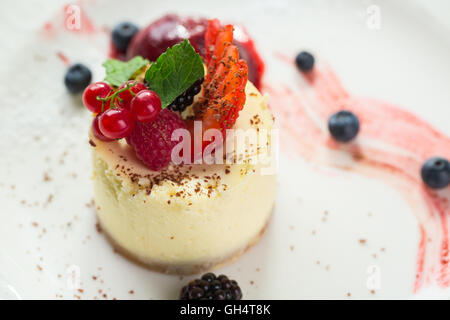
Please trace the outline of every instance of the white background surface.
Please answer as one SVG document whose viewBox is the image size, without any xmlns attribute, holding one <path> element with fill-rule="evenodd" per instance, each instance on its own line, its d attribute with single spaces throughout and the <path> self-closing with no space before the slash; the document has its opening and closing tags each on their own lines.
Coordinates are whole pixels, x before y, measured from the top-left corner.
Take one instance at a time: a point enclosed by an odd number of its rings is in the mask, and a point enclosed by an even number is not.
<svg viewBox="0 0 450 320">
<path fill-rule="evenodd" d="M 136 266 L 115 253 L 102 235 L 95 230 L 95 210 L 86 206 L 92 199 L 90 175 L 90 152 L 86 139 L 90 116 L 78 100 L 67 94 L 62 80 L 66 67 L 55 55 L 60 50 L 73 62 L 80 61 L 92 67 L 95 81 L 104 77 L 101 64 L 108 52 L 108 38 L 105 33 L 90 35 L 62 32 L 51 38 L 43 37 L 40 30 L 45 22 L 62 20 L 62 1 L 10 1 L 9 10 L 0 12 L 0 28 L 3 40 L 0 44 L 0 101 L 2 113 L 0 117 L 0 202 L 0 297 L 44 298 L 121 299 L 177 299 L 179 290 L 190 278 L 157 274 Z M 111 28 L 117 21 L 130 20 L 142 26 L 166 12 L 202 15 L 244 24 L 254 38 L 267 66 L 266 78 L 273 82 L 287 77 L 272 53 L 277 50 L 293 57 L 299 49 L 308 49 L 326 59 L 335 69 L 347 87 L 356 94 L 375 97 L 401 105 L 419 115 L 449 136 L 450 66 L 450 9 L 447 1 L 426 1 L 426 10 L 416 1 L 227 1 L 222 3 L 209 1 L 133 1 L 133 5 L 120 1 L 82 1 L 95 26 Z M 398 192 L 385 184 L 346 172 L 314 167 L 300 160 L 281 157 L 277 206 L 272 222 L 261 242 L 235 263 L 219 270 L 240 282 L 246 299 L 351 298 L 412 298 L 418 240 L 417 223 L 409 205 Z M 366 8 L 372 4 L 379 5 L 382 16 L 380 31 L 369 30 L 366 25 Z M 375 265 L 381 272 L 381 286 L 373 295 L 367 287 L 368 268 Z M 72 270 L 79 270 L 82 293 L 67 285 Z M 422 297 L 450 297 L 450 292 L 431 289 L 420 292 Z M 366 245 L 359 244 L 359 239 L 367 239 Z M 52 180 L 44 182 L 45 172 Z"/>
</svg>

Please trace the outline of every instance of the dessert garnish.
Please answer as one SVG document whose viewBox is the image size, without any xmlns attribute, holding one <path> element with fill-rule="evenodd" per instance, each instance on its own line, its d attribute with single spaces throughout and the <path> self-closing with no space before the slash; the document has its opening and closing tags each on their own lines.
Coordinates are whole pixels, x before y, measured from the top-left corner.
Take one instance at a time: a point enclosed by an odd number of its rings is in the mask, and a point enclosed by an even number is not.
<svg viewBox="0 0 450 320">
<path fill-rule="evenodd" d="M 223 275 L 216 276 L 214 273 L 206 273 L 199 279 L 192 280 L 187 285 L 182 288 L 180 295 L 180 300 L 242 300 L 242 293 L 238 283 L 234 280 L 230 280 L 227 276 Z"/>
<path fill-rule="evenodd" d="M 163 109 L 158 115 L 155 120 L 147 123 L 137 121 L 134 129 L 127 138 L 127 141 L 134 149 L 138 158 L 152 170 L 157 171 L 162 169 L 170 163 L 171 159 L 171 152 L 173 148 L 178 142 L 171 140 L 172 133 L 177 129 L 186 128 L 185 122 L 178 114 L 167 109 Z"/>
<path fill-rule="evenodd" d="M 124 22 L 117 24 L 114 28 L 112 32 L 112 40 L 114 45 L 119 52 L 125 53 L 133 37 L 139 30 L 137 26 L 130 22 Z"/>
<path fill-rule="evenodd" d="M 302 51 L 296 56 L 295 61 L 296 64 L 299 70 L 305 72 L 312 70 L 313 66 L 314 66 L 315 60 L 313 55 L 306 51 Z"/>
<path fill-rule="evenodd" d="M 78 63 L 69 67 L 65 75 L 64 82 L 66 87 L 70 93 L 74 94 L 82 92 L 90 83 L 92 78 L 92 74 L 88 67 L 82 64 Z"/>
<path fill-rule="evenodd" d="M 140 70 L 148 65 L 149 61 L 138 56 L 126 62 L 124 62 L 117 60 L 113 59 L 109 59 L 103 63 L 106 73 L 105 81 L 109 83 L 114 86 L 120 86 L 124 83 L 132 78 L 132 76 Z"/>
<path fill-rule="evenodd" d="M 164 51 L 185 39 L 188 39 L 197 52 L 204 58 L 205 56 L 205 35 L 208 25 L 208 20 L 203 18 L 184 17 L 173 14 L 167 14 L 156 20 L 140 30 L 133 38 L 127 50 L 125 57 L 129 59 L 136 56 L 141 56 L 154 62 Z M 262 79 L 264 72 L 264 63 L 256 49 L 253 41 L 242 26 L 235 26 L 235 36 L 233 40 L 233 44 L 237 45 L 239 49 L 240 57 L 247 62 L 249 73 L 249 80 L 260 90 L 262 86 Z M 113 46 L 112 54 L 119 58 L 123 56 L 116 53 Z"/>
<path fill-rule="evenodd" d="M 113 88 L 109 84 L 105 82 L 96 82 L 91 84 L 84 90 L 83 97 L 83 101 L 84 105 L 87 109 L 93 113 L 98 113 L 102 112 L 110 107 L 110 101 L 103 101 L 102 99 L 106 98 L 113 92 Z"/>
<path fill-rule="evenodd" d="M 94 135 L 94 136 L 100 140 L 107 142 L 109 141 L 113 141 L 115 139 L 111 139 L 107 137 L 100 131 L 99 124 L 99 120 L 100 114 L 98 114 L 94 117 L 91 128 Z"/>
<path fill-rule="evenodd" d="M 204 131 L 211 128 L 220 129 L 224 132 L 226 128 L 231 128 L 235 123 L 240 110 L 242 110 L 246 100 L 245 89 L 248 77 L 248 70 L 246 62 L 239 58 L 239 52 L 238 47 L 232 44 L 233 38 L 233 26 L 229 25 L 221 26 L 219 20 L 215 19 L 208 21 L 208 26 L 205 35 L 205 46 L 206 50 L 205 59 L 208 71 L 204 82 L 203 101 L 195 106 L 195 119 L 202 120 Z"/>
<path fill-rule="evenodd" d="M 129 90 L 126 90 L 118 94 L 118 98 L 116 102 L 119 107 L 123 107 L 129 109 L 131 108 L 130 104 L 134 96 L 138 94 L 141 90 L 145 90 L 148 88 L 141 82 L 137 82 L 133 87 L 134 80 L 127 80 L 129 81 L 123 83 L 119 88 L 119 90 L 124 88 L 126 86 L 130 86 Z"/>
<path fill-rule="evenodd" d="M 422 179 L 427 186 L 433 189 L 442 189 L 446 187 L 450 184 L 450 164 L 448 160 L 444 158 L 438 157 L 432 157 L 426 161 L 423 165 L 421 169 L 421 175 Z"/>
<path fill-rule="evenodd" d="M 204 77 L 204 67 L 200 55 L 196 53 L 194 49 L 187 39 L 182 42 L 174 46 L 158 57 L 155 63 L 152 64 L 145 74 L 145 81 L 149 84 L 149 88 L 157 93 L 161 97 L 162 108 L 169 106 L 178 96 L 182 94 L 198 80 Z"/>
<path fill-rule="evenodd" d="M 134 98 L 132 98 L 129 108 L 134 115 L 137 121 L 145 123 L 153 121 L 157 117 L 161 110 L 161 101 L 158 95 L 153 91 L 144 89 L 137 92 Z M 144 85 L 140 83 L 142 86 Z"/>
<path fill-rule="evenodd" d="M 111 139 L 120 139 L 126 137 L 131 133 L 134 128 L 134 123 L 133 114 L 128 110 L 124 108 L 119 107 L 117 108 L 111 108 L 102 113 L 99 119 L 99 128 L 103 135 Z"/>
<path fill-rule="evenodd" d="M 328 124 L 329 131 L 334 139 L 340 142 L 348 142 L 354 139 L 358 133 L 360 125 L 359 126 L 359 121 L 356 115 L 349 111 L 344 110 L 333 114 L 329 119 Z"/>
<path fill-rule="evenodd" d="M 96 114 L 92 126 L 92 132 L 99 140 L 108 141 L 124 138 L 134 149 L 138 158 L 153 170 L 160 170 L 170 163 L 172 149 L 178 143 L 171 140 L 173 130 L 191 128 L 194 120 L 202 121 L 203 130 L 214 128 L 223 132 L 234 125 L 241 109 L 244 107 L 246 97 L 245 90 L 248 74 L 246 61 L 240 59 L 237 46 L 232 44 L 233 38 L 233 25 L 221 26 L 219 20 L 209 20 L 205 36 L 205 44 L 206 52 L 204 62 L 187 39 L 169 48 L 152 63 L 139 56 L 125 62 L 109 58 L 103 65 L 106 71 L 105 81 L 94 83 L 87 87 L 83 95 L 83 101 L 87 109 Z M 201 92 L 202 95 L 195 104 L 189 119 L 184 120 L 180 113 L 193 104 L 195 96 Z M 206 63 L 207 74 L 205 76 L 205 67 Z M 204 148 L 209 142 L 203 144 Z"/>
<path fill-rule="evenodd" d="M 198 80 L 189 88 L 182 94 L 175 99 L 172 104 L 169 105 L 168 108 L 173 111 L 183 112 L 188 106 L 192 104 L 195 96 L 200 92 L 202 88 L 201 86 L 204 80 L 203 78 L 199 80 Z"/>
</svg>

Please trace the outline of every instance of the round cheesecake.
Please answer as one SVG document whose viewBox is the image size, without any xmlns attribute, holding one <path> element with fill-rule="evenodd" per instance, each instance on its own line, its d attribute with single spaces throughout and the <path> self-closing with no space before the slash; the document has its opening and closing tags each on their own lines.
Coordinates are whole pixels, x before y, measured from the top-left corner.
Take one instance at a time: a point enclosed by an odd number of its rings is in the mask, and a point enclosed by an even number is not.
<svg viewBox="0 0 450 320">
<path fill-rule="evenodd" d="M 181 165 L 172 164 L 160 171 L 156 172 L 149 169 L 136 156 L 134 151 L 123 139 L 111 142 L 103 142 L 90 134 L 90 142 L 93 148 L 94 192 L 100 225 L 118 250 L 132 259 L 160 272 L 176 274 L 191 274 L 203 271 L 233 260 L 258 241 L 267 225 L 274 205 L 276 178 L 275 174 L 266 174 L 263 169 L 268 165 L 252 161 L 242 161 L 238 163 Z M 254 86 L 249 81 L 246 86 L 246 103 L 237 120 L 234 129 L 254 129 L 258 132 L 264 129 L 271 131 L 273 123 L 273 118 L 265 100 Z M 249 146 L 255 153 L 266 152 L 272 145 L 269 139 L 260 145 Z"/>
</svg>

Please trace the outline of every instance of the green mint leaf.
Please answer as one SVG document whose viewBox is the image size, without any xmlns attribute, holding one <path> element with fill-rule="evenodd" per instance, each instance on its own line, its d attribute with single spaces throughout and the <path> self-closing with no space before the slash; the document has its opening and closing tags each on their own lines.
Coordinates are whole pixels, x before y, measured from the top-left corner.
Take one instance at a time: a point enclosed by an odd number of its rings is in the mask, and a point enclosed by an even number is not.
<svg viewBox="0 0 450 320">
<path fill-rule="evenodd" d="M 147 70 L 145 77 L 146 81 L 149 85 L 151 90 L 155 91 L 159 95 L 162 104 L 162 108 L 165 108 L 173 102 L 177 97 L 183 93 L 196 81 L 200 79 L 204 76 L 204 67 L 201 57 L 195 51 L 195 50 L 187 39 L 182 42 L 174 46 L 158 57 L 157 61 Z"/>
<path fill-rule="evenodd" d="M 119 86 L 130 79 L 132 75 L 136 73 L 140 69 L 147 65 L 149 62 L 148 60 L 144 59 L 140 56 L 137 56 L 132 59 L 126 62 L 121 61 L 113 59 L 106 60 L 103 65 L 106 71 L 105 81 L 115 86 Z"/>
</svg>

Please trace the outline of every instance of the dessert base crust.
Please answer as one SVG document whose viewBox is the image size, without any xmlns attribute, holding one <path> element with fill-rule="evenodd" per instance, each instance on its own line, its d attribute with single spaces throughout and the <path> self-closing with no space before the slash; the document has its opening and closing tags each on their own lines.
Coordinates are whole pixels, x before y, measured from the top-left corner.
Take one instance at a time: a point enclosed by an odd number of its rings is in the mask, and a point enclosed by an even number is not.
<svg viewBox="0 0 450 320">
<path fill-rule="evenodd" d="M 205 263 L 202 263 L 194 265 L 185 265 L 163 264 L 151 261 L 147 258 L 142 258 L 134 254 L 119 244 L 114 239 L 103 226 L 100 220 L 97 216 L 101 231 L 112 246 L 115 252 L 119 253 L 130 261 L 138 265 L 153 271 L 166 274 L 183 275 L 197 274 L 219 268 L 232 263 L 238 259 L 242 255 L 259 242 L 270 222 L 274 209 L 272 207 L 272 211 L 262 229 L 242 248 L 236 251 L 227 257 Z"/>
</svg>

